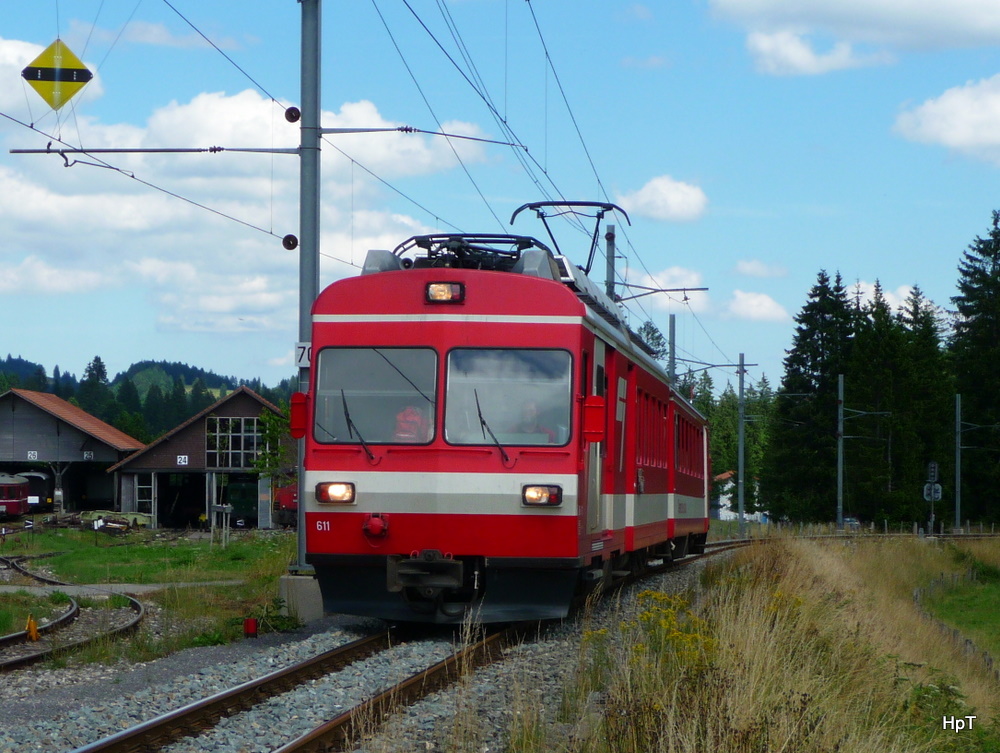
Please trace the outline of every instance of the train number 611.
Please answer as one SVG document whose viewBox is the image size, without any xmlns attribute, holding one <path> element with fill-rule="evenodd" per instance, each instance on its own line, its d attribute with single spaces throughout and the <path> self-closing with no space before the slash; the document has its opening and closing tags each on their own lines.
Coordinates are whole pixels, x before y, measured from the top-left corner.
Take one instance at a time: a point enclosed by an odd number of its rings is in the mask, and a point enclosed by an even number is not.
<svg viewBox="0 0 1000 753">
<path fill-rule="evenodd" d="M 331 529 L 330 521 L 319 520 L 321 521 L 316 521 L 316 530 L 323 532 L 329 532 Z"/>
</svg>

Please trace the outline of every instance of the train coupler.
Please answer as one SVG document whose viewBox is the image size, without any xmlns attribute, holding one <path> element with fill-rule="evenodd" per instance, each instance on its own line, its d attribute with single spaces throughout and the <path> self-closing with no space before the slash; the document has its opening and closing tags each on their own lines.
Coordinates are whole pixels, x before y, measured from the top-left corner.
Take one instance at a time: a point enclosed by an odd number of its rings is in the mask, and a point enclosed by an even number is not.
<svg viewBox="0 0 1000 753">
<path fill-rule="evenodd" d="M 442 553 L 438 550 L 424 550 L 410 557 L 390 556 L 387 561 L 387 587 L 390 592 L 399 592 L 406 588 L 413 588 L 426 597 L 438 593 L 443 589 L 457 589 L 463 587 L 464 567 L 462 562 Z"/>
</svg>

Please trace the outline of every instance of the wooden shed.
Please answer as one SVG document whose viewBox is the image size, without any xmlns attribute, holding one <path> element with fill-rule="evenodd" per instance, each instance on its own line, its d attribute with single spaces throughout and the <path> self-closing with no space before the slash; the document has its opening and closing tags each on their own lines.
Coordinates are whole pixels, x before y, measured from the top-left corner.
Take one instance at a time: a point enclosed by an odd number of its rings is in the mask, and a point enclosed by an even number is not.
<svg viewBox="0 0 1000 753">
<path fill-rule="evenodd" d="M 214 507 L 232 505 L 234 525 L 271 527 L 271 479 L 257 477 L 253 470 L 253 461 L 262 445 L 261 415 L 265 410 L 280 416 L 278 408 L 244 385 L 234 391 L 145 447 L 113 466 L 110 470 L 119 474 L 120 511 L 150 513 L 157 526 L 168 527 L 207 526 L 212 519 Z"/>
<path fill-rule="evenodd" d="M 73 511 L 91 509 L 113 509 L 115 504 L 116 476 L 108 470 L 131 454 L 143 448 L 144 444 L 53 394 L 21 389 L 12 389 L 0 395 L 0 470 L 9 473 L 26 473 L 31 477 L 46 480 L 40 487 L 39 504 L 43 507 L 53 506 L 58 511 Z"/>
</svg>

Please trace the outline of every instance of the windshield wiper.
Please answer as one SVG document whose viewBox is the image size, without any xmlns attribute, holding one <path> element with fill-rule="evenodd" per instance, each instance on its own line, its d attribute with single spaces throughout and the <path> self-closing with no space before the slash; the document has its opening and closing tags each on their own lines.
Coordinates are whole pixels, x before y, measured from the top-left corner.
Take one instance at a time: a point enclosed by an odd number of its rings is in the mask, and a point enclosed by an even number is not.
<svg viewBox="0 0 1000 753">
<path fill-rule="evenodd" d="M 507 453 L 488 424 L 482 412 L 478 395 L 478 391 L 474 389 L 474 394 L 477 408 L 478 416 L 483 433 L 484 440 L 488 431 L 490 437 L 500 452 L 504 463 L 509 463 L 510 459 Z"/>
<path fill-rule="evenodd" d="M 374 460 L 375 456 L 371 451 L 357 427 L 351 418 L 345 394 L 343 389 L 341 389 L 342 399 L 344 414 L 350 437 L 353 438 L 354 434 L 356 433 L 360 443 L 370 460 Z"/>
<path fill-rule="evenodd" d="M 393 369 L 408 383 L 412 386 L 414 390 L 432 406 L 436 405 L 435 404 L 434 400 L 423 392 L 418 385 L 384 354 L 378 349 L 376 348 L 372 350 L 379 356 Z"/>
</svg>

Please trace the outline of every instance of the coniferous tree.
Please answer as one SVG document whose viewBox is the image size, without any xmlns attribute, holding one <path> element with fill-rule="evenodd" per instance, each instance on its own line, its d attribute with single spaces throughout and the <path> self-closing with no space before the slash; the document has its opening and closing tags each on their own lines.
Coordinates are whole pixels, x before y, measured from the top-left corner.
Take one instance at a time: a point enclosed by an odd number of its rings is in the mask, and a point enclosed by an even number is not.
<svg viewBox="0 0 1000 753">
<path fill-rule="evenodd" d="M 784 361 L 785 371 L 770 430 L 768 458 L 761 477 L 762 504 L 774 517 L 796 520 L 833 520 L 836 508 L 836 465 L 837 389 L 838 375 L 844 373 L 853 335 L 855 315 L 850 305 L 839 272 L 832 283 L 826 271 L 821 271 L 806 303 L 795 320 L 797 324 L 792 346 Z"/>
<path fill-rule="evenodd" d="M 922 488 L 927 479 L 928 465 L 932 461 L 938 464 L 940 481 L 947 492 L 946 497 L 953 499 L 954 475 L 954 378 L 943 343 L 943 329 L 938 308 L 924 296 L 919 287 L 915 285 L 899 314 L 899 319 L 904 331 L 908 366 L 905 370 L 905 400 L 899 410 L 909 418 L 908 437 L 912 437 L 914 452 L 908 463 L 902 467 L 901 486 L 905 491 L 896 511 L 900 521 L 918 521 L 926 518 L 927 505 L 922 498 Z"/>
<path fill-rule="evenodd" d="M 150 433 L 154 436 L 160 436 L 171 427 L 166 402 L 162 390 L 158 384 L 153 384 L 148 390 L 144 404 L 144 412 Z"/>
<path fill-rule="evenodd" d="M 48 390 L 48 378 L 44 367 L 39 365 L 33 372 L 29 378 L 24 383 L 25 388 L 34 391 L 44 392 Z"/>
<path fill-rule="evenodd" d="M 730 471 L 734 473 L 738 470 L 738 395 L 730 383 L 725 388 L 714 405 L 711 413 L 708 417 L 710 426 L 710 453 L 713 476 L 720 476 Z M 712 497 L 716 498 L 723 490 L 724 483 L 714 483 Z M 734 476 L 733 483 L 737 483 Z"/>
<path fill-rule="evenodd" d="M 992 213 L 992 226 L 986 238 L 976 237 L 964 253 L 959 265 L 958 295 L 951 298 L 957 309 L 957 318 L 950 348 L 953 361 L 957 393 L 961 395 L 962 416 L 965 421 L 981 426 L 994 426 L 1000 423 L 1000 399 L 996 388 L 1000 381 L 1000 260 L 1000 210 Z M 992 429 L 979 429 L 966 435 L 968 444 L 977 447 L 963 452 L 962 477 L 963 517 L 995 519 L 1000 516 L 995 494 L 997 473 L 1000 469 L 1000 432 Z"/>
<path fill-rule="evenodd" d="M 856 305 L 856 331 L 844 379 L 845 407 L 844 477 L 845 481 L 844 514 L 868 521 L 895 518 L 895 511 L 907 491 L 901 483 L 904 467 L 912 463 L 910 456 L 916 451 L 904 403 L 907 376 L 911 367 L 907 360 L 905 331 L 885 297 L 880 283 L 876 282 L 872 297 L 868 303 Z"/>
<path fill-rule="evenodd" d="M 762 509 L 759 503 L 759 483 L 767 454 L 770 429 L 775 407 L 775 396 L 765 375 L 757 385 L 750 384 L 745 387 L 744 401 L 745 424 L 744 428 L 745 458 L 745 507 L 748 512 L 755 512 Z"/>
<path fill-rule="evenodd" d="M 134 383 L 131 379 L 125 379 L 120 385 L 117 392 L 117 399 L 123 410 L 130 413 L 142 413 L 142 405 L 138 390 Z"/>
<path fill-rule="evenodd" d="M 654 354 L 654 358 L 661 360 L 665 360 L 669 354 L 669 347 L 666 339 L 660 331 L 651 320 L 647 320 L 639 327 L 637 335 L 650 347 Z"/>
<path fill-rule="evenodd" d="M 60 368 L 57 364 L 53 369 L 52 384 L 52 393 L 59 397 L 63 397 L 62 385 L 61 383 L 62 377 Z"/>
<path fill-rule="evenodd" d="M 190 415 L 189 403 L 186 388 L 182 377 L 178 376 L 173 379 L 173 386 L 170 394 L 167 398 L 167 407 L 168 418 L 169 425 L 165 428 L 172 429 L 184 422 Z"/>
<path fill-rule="evenodd" d="M 190 415 L 195 415 L 211 405 L 216 401 L 208 390 L 203 381 L 200 377 L 195 380 L 192 386 L 189 398 L 189 409 Z"/>
<path fill-rule="evenodd" d="M 80 407 L 87 412 L 100 419 L 109 422 L 117 415 L 117 407 L 114 395 L 109 385 L 106 368 L 100 356 L 95 356 L 85 369 L 84 376 L 76 397 Z"/>
<path fill-rule="evenodd" d="M 152 437 L 147 426 L 145 416 L 140 412 L 133 412 L 122 409 L 112 423 L 113 426 L 128 435 L 144 443 L 149 443 Z"/>
</svg>

